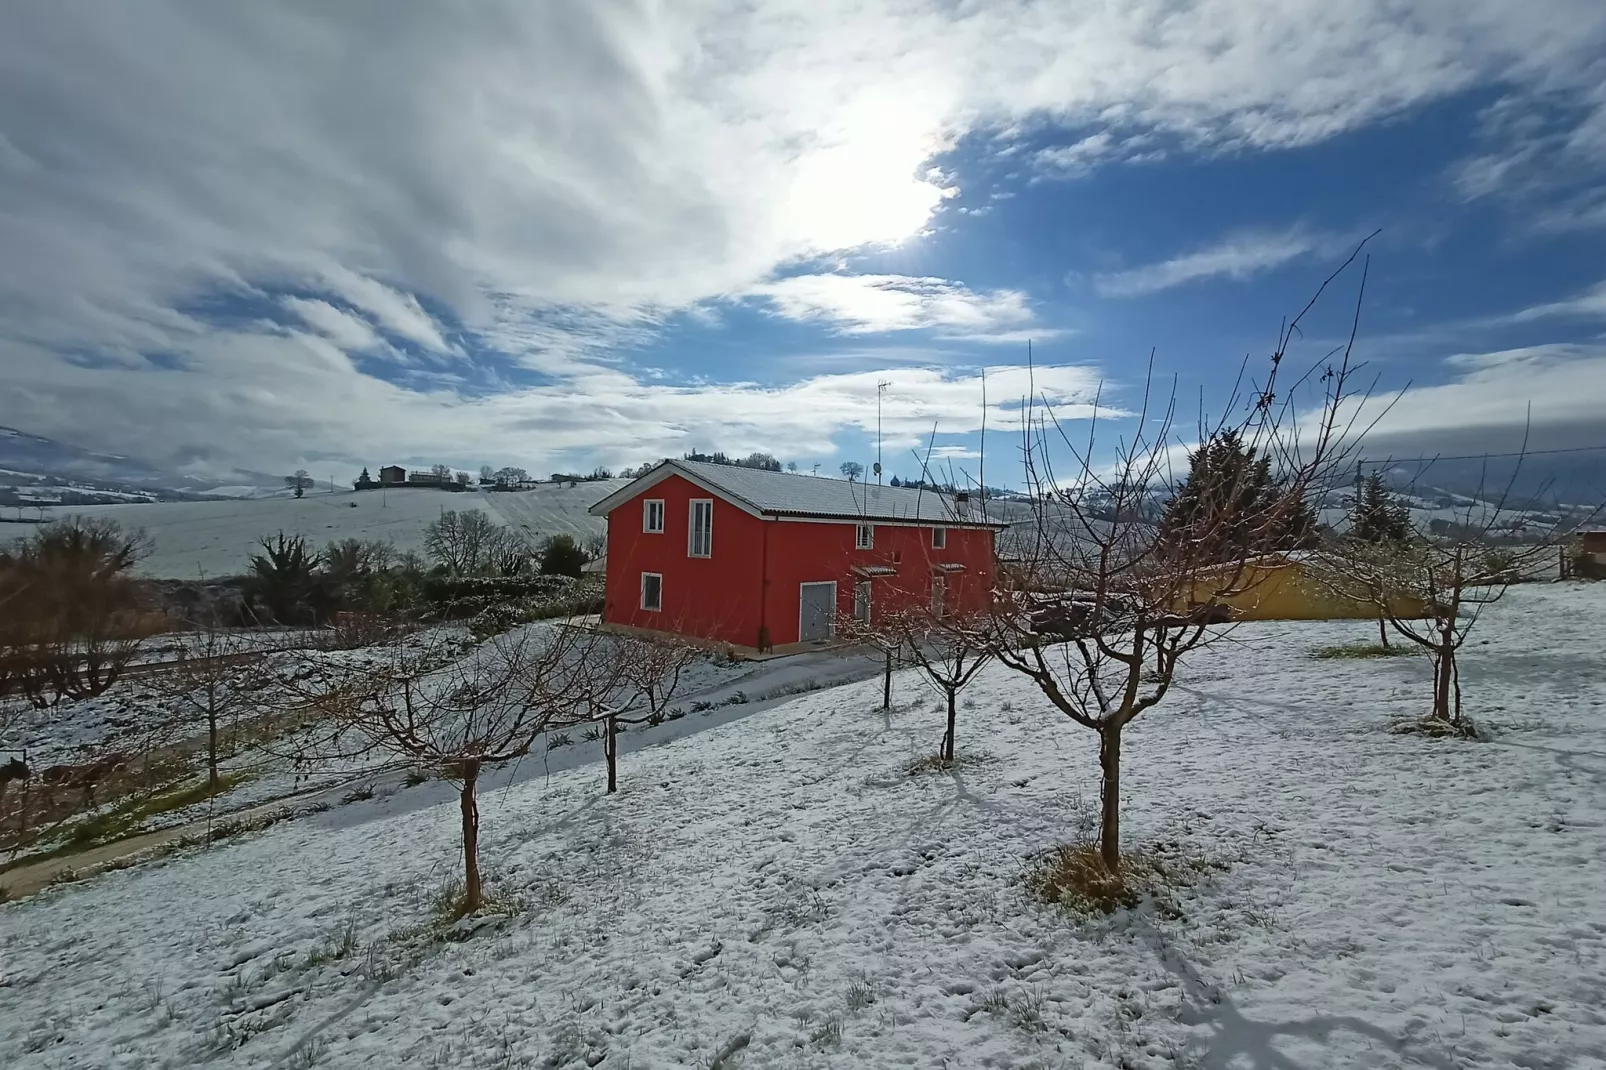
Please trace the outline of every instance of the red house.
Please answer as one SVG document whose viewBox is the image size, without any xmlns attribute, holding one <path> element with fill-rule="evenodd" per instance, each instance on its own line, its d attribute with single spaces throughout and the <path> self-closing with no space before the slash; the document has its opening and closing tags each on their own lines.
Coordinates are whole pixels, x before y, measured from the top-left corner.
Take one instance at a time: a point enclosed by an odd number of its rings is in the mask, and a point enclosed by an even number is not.
<svg viewBox="0 0 1606 1070">
<path fill-rule="evenodd" d="M 1007 526 L 975 514 L 968 497 L 700 462 L 669 460 L 592 506 L 590 513 L 608 516 L 607 571 L 603 620 L 610 624 L 668 632 L 758 649 L 830 639 L 837 619 L 851 614 L 865 620 L 918 603 L 956 611 L 985 608 L 992 590 L 995 531 Z"/>
</svg>

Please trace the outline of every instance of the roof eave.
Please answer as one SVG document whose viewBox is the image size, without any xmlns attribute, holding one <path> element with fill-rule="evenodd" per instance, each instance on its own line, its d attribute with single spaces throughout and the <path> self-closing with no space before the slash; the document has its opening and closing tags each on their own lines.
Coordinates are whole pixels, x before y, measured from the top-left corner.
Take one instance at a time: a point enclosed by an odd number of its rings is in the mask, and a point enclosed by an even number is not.
<svg viewBox="0 0 1606 1070">
<path fill-rule="evenodd" d="M 1002 530 L 1011 526 L 1009 522 L 887 516 L 881 516 L 865 514 L 830 513 L 789 510 L 761 510 L 760 515 L 768 519 L 800 519 L 823 520 L 862 523 L 879 523 L 964 529 L 985 529 Z"/>
</svg>

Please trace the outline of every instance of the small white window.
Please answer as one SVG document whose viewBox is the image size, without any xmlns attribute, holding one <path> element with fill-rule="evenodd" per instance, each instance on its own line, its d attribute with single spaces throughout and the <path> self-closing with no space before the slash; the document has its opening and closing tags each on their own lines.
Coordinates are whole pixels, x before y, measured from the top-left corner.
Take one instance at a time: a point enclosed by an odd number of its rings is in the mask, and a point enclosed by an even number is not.
<svg viewBox="0 0 1606 1070">
<path fill-rule="evenodd" d="M 871 582 L 866 580 L 857 582 L 854 589 L 854 605 L 853 614 L 854 620 L 864 623 L 869 623 L 871 608 Z"/>
<path fill-rule="evenodd" d="M 664 533 L 665 503 L 662 499 L 644 500 L 643 527 L 643 533 Z"/>
<path fill-rule="evenodd" d="M 711 558 L 712 499 L 699 499 L 690 501 L 690 521 L 688 537 L 688 557 Z"/>
<path fill-rule="evenodd" d="M 941 550 L 946 548 L 947 536 L 947 528 L 932 528 L 931 544 L 933 549 Z"/>
<path fill-rule="evenodd" d="M 641 609 L 645 611 L 661 612 L 662 604 L 662 574 L 643 572 L 641 578 Z"/>
<path fill-rule="evenodd" d="M 874 544 L 874 524 L 857 524 L 856 529 L 855 548 L 861 550 L 872 549 Z"/>
<path fill-rule="evenodd" d="M 946 608 L 946 576 L 941 573 L 935 573 L 932 579 L 932 588 L 931 603 L 932 613 L 938 617 L 944 616 Z"/>
</svg>

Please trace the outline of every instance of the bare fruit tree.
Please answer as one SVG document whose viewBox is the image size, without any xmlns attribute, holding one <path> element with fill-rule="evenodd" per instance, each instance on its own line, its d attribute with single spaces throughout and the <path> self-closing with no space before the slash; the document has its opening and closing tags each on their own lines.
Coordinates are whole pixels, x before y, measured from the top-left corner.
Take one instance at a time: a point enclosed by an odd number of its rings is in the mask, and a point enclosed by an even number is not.
<svg viewBox="0 0 1606 1070">
<path fill-rule="evenodd" d="M 214 793 L 221 785 L 220 760 L 228 754 L 223 732 L 236 727 L 241 714 L 257 707 L 261 690 L 258 666 L 260 645 L 247 636 L 221 626 L 214 613 L 205 616 L 187 653 L 168 669 L 149 678 L 149 686 L 166 700 L 176 715 L 176 727 L 184 736 L 197 727 L 203 735 L 208 787 Z"/>
<path fill-rule="evenodd" d="M 1458 654 L 1485 609 L 1501 600 L 1512 584 L 1531 578 L 1552 559 L 1567 527 L 1580 521 L 1558 508 L 1536 509 L 1537 498 L 1522 509 L 1513 504 L 1513 489 L 1522 465 L 1519 460 L 1509 481 L 1492 493 L 1481 490 L 1459 506 L 1453 519 L 1423 524 L 1409 518 L 1406 537 L 1378 542 L 1350 531 L 1328 541 L 1316 561 L 1320 581 L 1338 594 L 1372 604 L 1391 629 L 1426 652 L 1433 665 L 1432 701 L 1425 729 L 1473 737 L 1476 730 L 1463 714 Z"/>
<path fill-rule="evenodd" d="M 1003 664 L 1031 679 L 1056 710 L 1098 738 L 1101 787 L 1098 857 L 1109 874 L 1119 875 L 1122 746 L 1125 727 L 1166 698 L 1182 658 L 1221 637 L 1213 624 L 1229 615 L 1228 603 L 1259 581 L 1258 559 L 1283 548 L 1333 474 L 1359 415 L 1349 393 L 1359 297 L 1347 344 L 1298 373 L 1283 367 L 1302 320 L 1330 285 L 1358 259 L 1358 248 L 1293 320 L 1284 324 L 1261 382 L 1237 386 L 1214 421 L 1201 416 L 1190 447 L 1177 431 L 1174 396 L 1157 404 L 1150 380 L 1137 413 L 1113 447 L 1101 439 L 1097 405 L 1085 440 L 1074 439 L 1047 402 L 1027 397 L 1022 410 L 1021 452 L 1032 516 L 1009 534 L 1019 561 L 1003 573 L 992 617 L 993 653 Z M 1184 459 L 1194 480 L 1179 479 L 1174 471 Z"/>
<path fill-rule="evenodd" d="M 386 766 L 432 769 L 459 784 L 464 872 L 463 913 L 479 910 L 484 901 L 479 855 L 478 787 L 482 771 L 525 757 L 545 732 L 595 720 L 595 712 L 614 683 L 613 671 L 596 633 L 565 624 L 530 626 L 495 638 L 456 658 L 443 646 L 401 639 L 385 650 L 378 664 L 355 659 L 329 659 L 297 687 L 301 700 L 324 719 L 323 729 L 300 745 L 300 757 L 316 760 L 347 760 L 375 755 L 387 758 Z"/>
<path fill-rule="evenodd" d="M 667 634 L 617 639 L 613 656 L 617 675 L 613 690 L 602 712 L 604 753 L 607 770 L 607 794 L 617 792 L 618 734 L 621 725 L 661 723 L 681 684 L 684 672 L 704 655 L 702 651 Z"/>
<path fill-rule="evenodd" d="M 906 645 L 905 631 L 898 622 L 883 618 L 871 620 L 872 610 L 867 603 L 863 610 L 863 619 L 855 613 L 842 616 L 836 626 L 837 635 L 849 643 L 870 648 L 880 654 L 883 662 L 882 683 L 882 712 L 890 711 L 894 668 L 901 662 Z"/>
<path fill-rule="evenodd" d="M 929 684 L 943 697 L 946 707 L 946 720 L 938 757 L 943 762 L 952 763 L 956 756 L 957 704 L 959 694 L 996 655 L 991 618 L 988 614 L 949 615 L 924 607 L 911 607 L 887 615 L 881 623 L 879 633 L 907 654 Z"/>
</svg>

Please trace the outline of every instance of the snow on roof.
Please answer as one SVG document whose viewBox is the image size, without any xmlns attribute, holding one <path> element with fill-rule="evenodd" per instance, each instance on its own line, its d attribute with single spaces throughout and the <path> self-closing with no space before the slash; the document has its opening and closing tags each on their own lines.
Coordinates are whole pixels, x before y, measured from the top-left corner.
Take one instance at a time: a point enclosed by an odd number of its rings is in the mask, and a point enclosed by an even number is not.
<svg viewBox="0 0 1606 1070">
<path fill-rule="evenodd" d="M 957 512 L 953 496 L 934 491 L 877 486 L 853 481 L 693 461 L 669 460 L 591 508 L 593 513 L 605 514 L 674 473 L 759 515 L 770 517 L 788 516 L 897 521 L 962 526 L 1005 527 L 1003 520 L 982 519 L 978 513 L 962 518 Z"/>
</svg>

